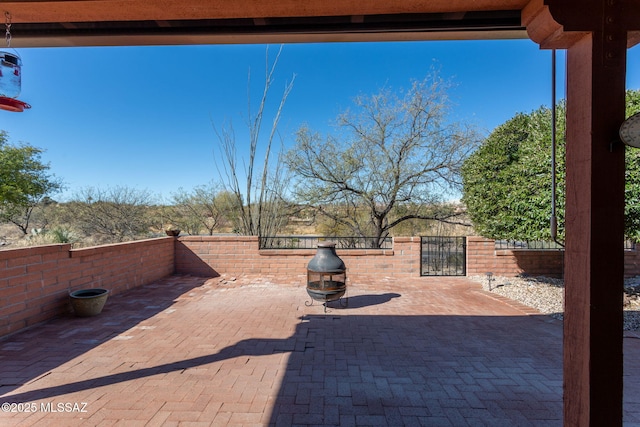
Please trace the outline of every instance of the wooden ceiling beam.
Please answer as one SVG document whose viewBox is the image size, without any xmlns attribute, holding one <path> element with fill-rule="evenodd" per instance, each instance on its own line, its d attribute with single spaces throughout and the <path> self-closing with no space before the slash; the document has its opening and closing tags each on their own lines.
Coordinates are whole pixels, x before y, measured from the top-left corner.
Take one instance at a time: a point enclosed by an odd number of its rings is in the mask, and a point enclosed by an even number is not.
<svg viewBox="0 0 640 427">
<path fill-rule="evenodd" d="M 640 42 L 640 4 L 635 0 L 619 0 L 621 7 L 624 11 L 623 18 L 611 23 L 593 22 L 594 14 L 580 14 L 573 16 L 565 16 L 557 13 L 554 19 L 548 3 L 558 4 L 549 0 L 531 0 L 522 11 L 522 23 L 526 27 L 529 37 L 543 48 L 548 49 L 567 49 L 587 34 L 593 29 L 602 27 L 604 32 L 608 24 L 615 29 L 622 28 L 627 29 L 627 48 L 632 47 Z M 563 5 L 574 2 L 576 8 L 589 8 L 583 0 L 564 0 Z M 564 22 L 561 25 L 558 21 Z"/>
<path fill-rule="evenodd" d="M 288 17 L 372 15 L 389 14 L 464 12 L 472 11 L 519 10 L 526 4 L 526 0 L 406 0 L 399 2 L 384 0 L 363 1 L 359 0 L 283 0 L 275 1 L 253 0 L 220 0 L 216 1 L 194 0 L 60 0 L 56 1 L 44 0 L 18 1 L 3 1 L 0 8 L 11 13 L 15 23 L 85 22 L 120 21 L 214 19 Z"/>
</svg>

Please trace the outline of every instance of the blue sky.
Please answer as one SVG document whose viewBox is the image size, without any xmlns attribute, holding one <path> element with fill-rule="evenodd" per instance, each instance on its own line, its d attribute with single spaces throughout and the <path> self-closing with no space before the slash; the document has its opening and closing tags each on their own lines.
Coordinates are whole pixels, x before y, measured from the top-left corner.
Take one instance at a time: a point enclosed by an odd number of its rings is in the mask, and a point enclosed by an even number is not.
<svg viewBox="0 0 640 427">
<path fill-rule="evenodd" d="M 8 132 L 11 143 L 26 142 L 46 150 L 42 158 L 50 163 L 51 171 L 66 183 L 66 191 L 54 198 L 65 201 L 81 188 L 124 185 L 147 190 L 166 199 L 180 188 L 189 189 L 219 178 L 213 157 L 217 140 L 212 124 L 231 120 L 238 135 L 238 147 L 242 150 L 247 106 L 248 73 L 251 72 L 253 103 L 258 103 L 264 78 L 266 45 L 216 45 L 207 46 L 67 48 L 25 48 L 17 50 L 23 61 L 22 100 L 31 104 L 33 108 L 22 113 L 0 112 L 0 129 Z M 455 87 L 449 92 L 455 106 L 452 119 L 473 122 L 487 133 L 519 112 L 528 112 L 551 102 L 551 54 L 527 39 L 502 41 L 468 41 L 301 44 L 284 45 L 270 99 L 277 101 L 286 83 L 295 74 L 295 84 L 284 110 L 280 130 L 285 146 L 293 145 L 295 131 L 304 123 L 321 132 L 331 131 L 330 125 L 339 113 L 350 105 L 354 95 L 376 93 L 381 87 L 406 88 L 412 79 L 421 79 L 435 66 Z M 629 49 L 628 88 L 640 89 L 640 49 Z M 564 51 L 558 53 L 559 76 L 558 98 L 564 97 Z M 274 57 L 279 46 L 270 46 L 269 55 Z"/>
</svg>

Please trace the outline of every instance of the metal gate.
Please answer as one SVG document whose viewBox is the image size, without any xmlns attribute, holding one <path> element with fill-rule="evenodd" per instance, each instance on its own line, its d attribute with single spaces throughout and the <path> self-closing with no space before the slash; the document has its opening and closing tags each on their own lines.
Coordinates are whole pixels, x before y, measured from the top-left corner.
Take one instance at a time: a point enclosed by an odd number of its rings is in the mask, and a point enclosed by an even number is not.
<svg viewBox="0 0 640 427">
<path fill-rule="evenodd" d="M 466 237 L 423 236 L 421 239 L 421 276 L 466 276 Z"/>
</svg>

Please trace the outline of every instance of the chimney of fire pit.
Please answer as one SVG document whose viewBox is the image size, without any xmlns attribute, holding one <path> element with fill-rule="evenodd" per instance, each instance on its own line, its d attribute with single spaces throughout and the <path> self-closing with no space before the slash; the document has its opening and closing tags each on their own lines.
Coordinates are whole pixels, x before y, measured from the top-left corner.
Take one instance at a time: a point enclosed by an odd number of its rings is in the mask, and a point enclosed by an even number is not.
<svg viewBox="0 0 640 427">
<path fill-rule="evenodd" d="M 336 273 L 342 273 L 346 271 L 346 267 L 342 259 L 337 256 L 335 249 L 336 244 L 333 242 L 319 242 L 317 245 L 317 252 L 313 259 L 308 263 L 308 270 L 316 272 L 327 273 L 335 272 Z"/>
<path fill-rule="evenodd" d="M 320 301 L 324 303 L 340 299 L 345 294 L 346 288 L 346 267 L 343 261 L 337 255 L 335 249 L 336 244 L 332 242 L 320 242 L 317 246 L 317 251 L 315 256 L 308 264 L 307 273 L 308 271 L 307 290 L 308 294 L 313 300 Z"/>
</svg>

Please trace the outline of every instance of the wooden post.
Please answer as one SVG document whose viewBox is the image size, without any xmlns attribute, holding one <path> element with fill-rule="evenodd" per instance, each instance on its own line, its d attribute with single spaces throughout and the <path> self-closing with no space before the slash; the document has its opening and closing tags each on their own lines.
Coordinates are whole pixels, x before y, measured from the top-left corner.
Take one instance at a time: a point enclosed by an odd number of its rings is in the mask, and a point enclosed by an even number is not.
<svg viewBox="0 0 640 427">
<path fill-rule="evenodd" d="M 624 146 L 611 143 L 617 139 L 617 130 L 624 119 L 625 65 L 611 66 L 602 61 L 602 44 L 592 35 L 588 35 L 570 47 L 567 53 L 567 81 L 566 214 L 564 353 L 564 418 L 566 426 L 622 426 L 622 393 L 623 359 L 622 355 L 624 251 Z M 625 45 L 617 53 L 626 55 Z"/>
<path fill-rule="evenodd" d="M 640 28 L 640 2 L 627 0 L 532 0 L 523 12 L 523 19 L 531 38 L 545 48 L 567 48 L 567 117 L 565 234 L 566 238 L 565 265 L 564 368 L 564 425 L 569 426 L 622 426 L 623 400 L 623 355 L 622 351 L 624 252 L 624 146 L 619 142 L 618 131 L 625 117 L 625 92 L 627 32 Z"/>
</svg>

